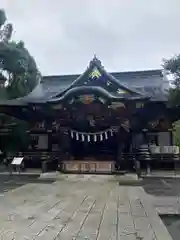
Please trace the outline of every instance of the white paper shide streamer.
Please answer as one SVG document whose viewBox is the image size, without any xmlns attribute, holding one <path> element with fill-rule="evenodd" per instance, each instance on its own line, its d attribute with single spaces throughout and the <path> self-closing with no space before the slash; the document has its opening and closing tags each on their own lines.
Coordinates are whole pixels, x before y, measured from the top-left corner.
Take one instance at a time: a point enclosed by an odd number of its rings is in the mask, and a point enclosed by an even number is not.
<svg viewBox="0 0 180 240">
<path fill-rule="evenodd" d="M 76 138 L 74 139 L 79 140 L 83 142 L 86 140 L 89 142 L 93 140 L 95 142 L 99 141 L 103 141 L 104 139 L 107 140 L 110 135 L 111 137 L 115 134 L 114 133 L 118 131 L 118 127 L 112 127 L 114 128 L 110 128 L 100 132 L 90 133 L 83 132 L 79 132 L 74 130 L 70 130 L 70 134 L 71 138 Z"/>
<path fill-rule="evenodd" d="M 94 142 L 98 141 L 97 140 L 97 135 L 95 133 L 94 138 Z"/>
<path fill-rule="evenodd" d="M 113 135 L 113 130 L 111 128 L 110 133 L 112 137 Z"/>
<path fill-rule="evenodd" d="M 79 140 L 79 135 L 76 131 L 76 140 Z"/>
<path fill-rule="evenodd" d="M 81 139 L 84 143 L 85 138 L 83 133 L 81 136 Z"/>
</svg>

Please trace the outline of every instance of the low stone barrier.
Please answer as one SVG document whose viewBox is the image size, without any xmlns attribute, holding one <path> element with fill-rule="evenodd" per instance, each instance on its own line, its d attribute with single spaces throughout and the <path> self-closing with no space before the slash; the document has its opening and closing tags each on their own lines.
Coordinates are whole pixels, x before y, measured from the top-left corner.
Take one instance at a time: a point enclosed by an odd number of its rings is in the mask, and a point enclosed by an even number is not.
<svg viewBox="0 0 180 240">
<path fill-rule="evenodd" d="M 66 172 L 70 172 L 75 173 L 73 172 L 84 173 L 112 173 L 114 170 L 114 162 L 110 161 L 91 161 L 74 160 L 70 161 L 63 161 L 62 164 L 62 171 Z"/>
</svg>

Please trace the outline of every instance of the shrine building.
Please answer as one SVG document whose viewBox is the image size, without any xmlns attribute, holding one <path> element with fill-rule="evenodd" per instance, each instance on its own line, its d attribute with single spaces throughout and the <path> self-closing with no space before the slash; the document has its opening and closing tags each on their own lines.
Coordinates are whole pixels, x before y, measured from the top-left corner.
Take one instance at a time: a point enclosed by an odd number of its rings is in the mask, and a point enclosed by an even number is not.
<svg viewBox="0 0 180 240">
<path fill-rule="evenodd" d="M 41 155 L 46 156 L 56 163 L 54 167 L 64 171 L 96 172 L 113 171 L 120 164 L 123 154 L 128 157 L 124 161 L 129 161 L 128 154 L 133 153 L 133 149 L 143 144 L 153 144 L 157 146 L 173 146 L 172 133 L 172 123 L 176 120 L 172 110 L 167 106 L 167 90 L 170 84 L 163 75 L 161 70 L 152 70 L 125 72 L 118 72 L 108 73 L 98 58 L 94 57 L 84 72 L 79 75 L 44 76 L 40 84 L 33 92 L 26 96 L 21 98 L 12 100 L 0 101 L 0 112 L 25 121 L 29 123 L 29 130 L 26 132 L 32 137 L 26 149 L 20 149 L 20 152 L 29 159 L 35 158 L 39 161 L 42 161 Z"/>
</svg>

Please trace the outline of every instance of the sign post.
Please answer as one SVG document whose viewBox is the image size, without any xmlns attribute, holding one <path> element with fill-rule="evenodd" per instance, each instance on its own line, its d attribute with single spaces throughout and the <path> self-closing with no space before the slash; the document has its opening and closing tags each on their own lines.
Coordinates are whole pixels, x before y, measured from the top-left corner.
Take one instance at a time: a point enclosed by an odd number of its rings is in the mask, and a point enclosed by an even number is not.
<svg viewBox="0 0 180 240">
<path fill-rule="evenodd" d="M 21 171 L 20 167 L 24 159 L 24 157 L 14 157 L 12 162 L 11 165 L 11 166 L 15 166 L 17 171 L 17 168 L 20 175 L 20 169 Z"/>
</svg>

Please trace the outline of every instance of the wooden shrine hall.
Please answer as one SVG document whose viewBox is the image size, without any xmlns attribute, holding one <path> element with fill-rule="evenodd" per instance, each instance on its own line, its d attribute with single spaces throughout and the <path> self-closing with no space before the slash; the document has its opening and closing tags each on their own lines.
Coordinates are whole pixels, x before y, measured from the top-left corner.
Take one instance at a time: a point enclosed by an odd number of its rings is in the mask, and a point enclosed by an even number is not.
<svg viewBox="0 0 180 240">
<path fill-rule="evenodd" d="M 17 99 L 0 102 L 0 112 L 28 122 L 29 126 L 27 133 L 31 137 L 27 147 L 17 150 L 29 160 L 35 159 L 40 162 L 48 159 L 53 163 L 55 167 L 63 171 L 78 172 L 110 172 L 123 167 L 130 161 L 129 155 L 142 144 L 147 143 L 151 143 L 160 146 L 172 146 L 172 124 L 174 117 L 172 110 L 167 107 L 166 91 L 169 85 L 162 73 L 161 70 L 155 70 L 131 72 L 108 73 L 98 58 L 94 57 L 85 71 L 80 75 L 50 76 L 45 76 L 35 90 L 27 96 Z M 1 130 L 6 127 L 1 125 Z"/>
</svg>

